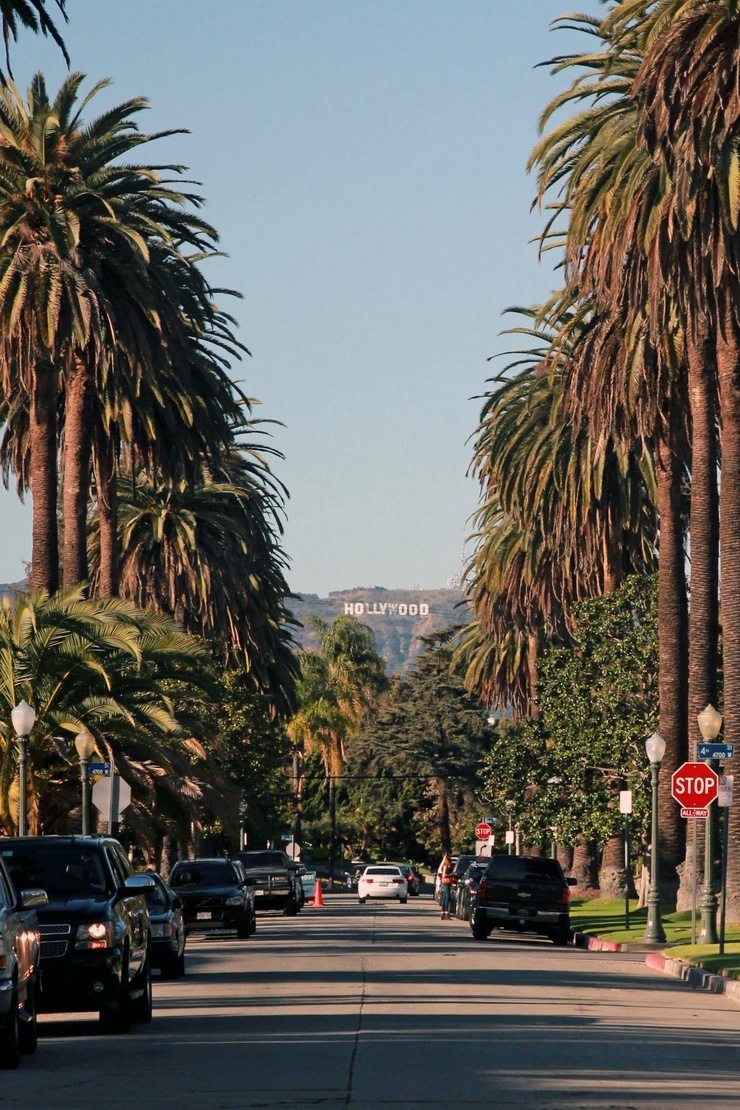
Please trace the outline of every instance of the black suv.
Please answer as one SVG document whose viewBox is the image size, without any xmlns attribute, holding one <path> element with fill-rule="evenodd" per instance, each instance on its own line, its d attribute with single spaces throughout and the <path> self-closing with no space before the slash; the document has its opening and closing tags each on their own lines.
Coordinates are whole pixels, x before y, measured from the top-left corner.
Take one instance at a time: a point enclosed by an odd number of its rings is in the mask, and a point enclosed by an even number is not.
<svg viewBox="0 0 740 1110">
<path fill-rule="evenodd" d="M 188 931 L 209 931 L 215 929 L 235 929 L 238 939 L 247 939 L 256 929 L 253 892 L 246 886 L 246 879 L 239 863 L 221 858 L 197 858 L 190 860 L 181 860 L 176 863 L 169 877 L 169 885 L 182 903 L 185 923 Z"/>
<path fill-rule="evenodd" d="M 570 938 L 569 910 L 570 902 L 570 882 L 566 880 L 558 861 L 550 858 L 502 855 L 493 857 L 480 881 L 471 905 L 470 926 L 474 939 L 485 940 L 495 928 L 525 932 L 532 932 L 549 937 L 558 945 L 566 945 Z"/>
<path fill-rule="evenodd" d="M 253 890 L 257 909 L 281 909 L 285 915 L 295 915 L 304 906 L 305 898 L 299 875 L 299 865 L 292 861 L 284 851 L 277 849 L 246 849 L 237 853 L 237 857 L 244 869 L 247 881 Z"/>
<path fill-rule="evenodd" d="M 42 888 L 48 894 L 48 904 L 35 907 L 41 936 L 42 984 L 38 1008 L 44 1012 L 98 1011 L 103 1030 L 116 1033 L 128 1032 L 132 1022 L 151 1022 L 152 1008 L 149 919 L 144 894 L 152 885 L 151 877 L 135 873 L 118 841 L 108 837 L 48 837 L 0 838 L 0 852 L 17 888 Z"/>
</svg>

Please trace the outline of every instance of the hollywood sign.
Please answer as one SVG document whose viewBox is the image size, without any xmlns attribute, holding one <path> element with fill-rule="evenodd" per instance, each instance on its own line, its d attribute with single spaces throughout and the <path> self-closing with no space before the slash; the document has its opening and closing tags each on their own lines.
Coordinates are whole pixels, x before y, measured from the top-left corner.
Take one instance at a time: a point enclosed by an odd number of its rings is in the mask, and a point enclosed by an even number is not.
<svg viewBox="0 0 740 1110">
<path fill-rule="evenodd" d="M 424 617 L 429 614 L 429 605 L 425 603 L 418 604 L 371 602 L 358 602 L 354 603 L 345 602 L 344 610 L 345 614 L 357 617 L 366 616 L 379 616 Z"/>
</svg>

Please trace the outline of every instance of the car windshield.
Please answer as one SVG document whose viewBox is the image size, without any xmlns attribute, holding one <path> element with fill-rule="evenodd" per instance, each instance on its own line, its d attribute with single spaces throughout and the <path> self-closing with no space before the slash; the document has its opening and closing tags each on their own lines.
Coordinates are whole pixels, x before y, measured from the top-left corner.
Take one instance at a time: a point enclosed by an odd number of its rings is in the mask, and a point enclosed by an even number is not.
<svg viewBox="0 0 740 1110">
<path fill-rule="evenodd" d="M 536 858 L 509 856 L 495 857 L 489 865 L 486 874 L 488 879 L 497 880 L 530 882 L 557 881 L 564 881 L 559 863 L 555 860 L 547 858 Z"/>
<path fill-rule="evenodd" d="M 81 898 L 104 894 L 111 895 L 115 892 L 115 884 L 106 867 L 101 853 L 82 844 L 62 844 L 51 841 L 44 843 L 41 839 L 37 842 L 2 847 L 1 851 L 17 889 L 43 888 L 51 898 Z"/>
<path fill-rule="evenodd" d="M 194 861 L 183 864 L 177 864 L 170 877 L 169 882 L 172 887 L 186 887 L 238 885 L 238 879 L 234 868 L 229 861 Z"/>
<path fill-rule="evenodd" d="M 283 854 L 279 851 L 264 850 L 245 853 L 242 853 L 239 858 L 246 869 L 261 867 L 285 867 L 285 860 Z"/>
</svg>

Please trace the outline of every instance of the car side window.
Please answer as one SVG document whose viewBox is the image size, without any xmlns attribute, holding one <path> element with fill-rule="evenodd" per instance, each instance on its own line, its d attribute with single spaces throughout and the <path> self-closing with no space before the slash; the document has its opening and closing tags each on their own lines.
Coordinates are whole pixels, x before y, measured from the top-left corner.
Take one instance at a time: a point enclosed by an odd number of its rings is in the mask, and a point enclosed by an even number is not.
<svg viewBox="0 0 740 1110">
<path fill-rule="evenodd" d="M 0 909 L 3 909 L 7 908 L 13 904 L 13 900 L 11 897 L 9 888 L 4 875 L 0 870 Z"/>
<path fill-rule="evenodd" d="M 111 845 L 107 849 L 107 855 L 115 880 L 116 884 L 119 888 L 123 886 L 127 877 L 127 871 L 124 869 L 116 851 Z"/>
</svg>

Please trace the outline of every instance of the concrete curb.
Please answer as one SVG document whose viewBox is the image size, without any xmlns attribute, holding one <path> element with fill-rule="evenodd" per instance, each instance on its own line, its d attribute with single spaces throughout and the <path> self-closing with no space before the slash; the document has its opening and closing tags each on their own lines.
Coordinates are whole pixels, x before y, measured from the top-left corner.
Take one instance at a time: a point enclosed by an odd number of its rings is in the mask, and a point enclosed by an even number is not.
<svg viewBox="0 0 740 1110">
<path fill-rule="evenodd" d="M 646 965 L 668 976 L 684 981 L 694 989 L 706 991 L 717 994 L 722 994 L 734 1001 L 740 1003 L 740 981 L 712 973 L 678 959 L 674 959 L 657 952 L 651 952 L 646 957 Z"/>
<path fill-rule="evenodd" d="M 576 932 L 572 935 L 574 945 L 591 951 L 614 952 L 646 952 L 645 962 L 647 966 L 668 976 L 682 981 L 694 989 L 722 995 L 740 1004 L 740 981 L 712 973 L 681 960 L 669 957 L 661 951 L 656 951 L 654 946 L 632 942 L 611 942 L 596 936 Z"/>
</svg>

